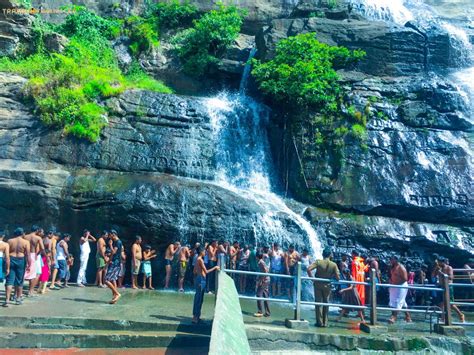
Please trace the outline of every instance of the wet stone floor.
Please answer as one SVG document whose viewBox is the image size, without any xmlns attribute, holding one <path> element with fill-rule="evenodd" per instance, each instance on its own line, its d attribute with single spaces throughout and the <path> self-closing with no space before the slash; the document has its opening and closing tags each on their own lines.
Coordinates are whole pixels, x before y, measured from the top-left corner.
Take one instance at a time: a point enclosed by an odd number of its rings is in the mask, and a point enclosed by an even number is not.
<svg viewBox="0 0 474 355">
<path fill-rule="evenodd" d="M 114 305 L 107 304 L 111 296 L 110 290 L 94 287 L 80 288 L 72 286 L 70 288 L 54 291 L 49 290 L 47 294 L 25 299 L 24 304 L 19 306 L 11 305 L 7 308 L 0 307 L 0 317 L 8 316 L 15 317 L 78 318 L 163 323 L 191 324 L 193 292 L 179 293 L 175 291 L 164 291 L 136 290 L 128 289 L 122 290 L 122 296 L 118 303 Z M 257 318 L 253 316 L 256 309 L 256 301 L 240 300 L 245 323 L 249 325 L 256 325 L 283 328 L 285 318 L 293 318 L 293 306 L 275 303 L 271 304 L 272 315 L 268 318 Z M 303 306 L 301 317 L 309 321 L 311 331 L 330 334 L 358 334 L 366 336 L 358 330 L 359 323 L 354 311 L 350 317 L 337 322 L 338 308 L 331 308 L 330 315 L 330 328 L 314 328 L 314 309 L 310 306 Z M 401 315 L 397 323 L 388 327 L 389 332 L 410 335 L 430 335 L 430 325 L 429 318 L 423 314 L 412 315 L 414 323 L 406 323 Z M 214 295 L 206 295 L 202 313 L 203 323 L 210 325 L 213 317 L 215 300 Z M 388 312 L 379 312 L 379 322 L 386 324 L 389 316 Z M 99 350 L 92 354 L 120 354 L 120 352 L 111 352 L 105 349 Z M 466 335 L 474 339 L 474 327 L 467 327 Z M 81 349 L 71 349 L 65 352 L 58 352 L 58 354 L 82 353 Z M 173 354 L 168 349 L 155 349 L 154 354 L 166 353 Z M 474 323 L 474 314 L 470 313 L 466 319 Z M 40 350 L 32 351 L 24 354 L 43 354 Z M 0 294 L 0 300 L 3 300 L 4 295 L 3 290 Z M 149 350 L 143 350 L 142 354 L 147 355 Z M 2 350 L 1 354 L 10 354 Z"/>
<path fill-rule="evenodd" d="M 48 291 L 46 294 L 24 299 L 24 304 L 19 306 L 11 305 L 7 308 L 0 307 L 0 316 L 41 317 L 53 317 L 101 319 L 110 320 L 121 320 L 147 322 L 190 322 L 192 317 L 192 304 L 194 294 L 190 292 L 180 293 L 173 291 L 162 291 L 121 289 L 122 298 L 114 305 L 107 304 L 111 298 L 111 292 L 108 288 L 89 287 L 81 288 L 72 286 L 66 289 Z M 202 317 L 204 321 L 209 321 L 213 318 L 214 295 L 206 295 L 202 311 Z M 0 300 L 4 300 L 4 293 L 0 292 Z"/>
</svg>

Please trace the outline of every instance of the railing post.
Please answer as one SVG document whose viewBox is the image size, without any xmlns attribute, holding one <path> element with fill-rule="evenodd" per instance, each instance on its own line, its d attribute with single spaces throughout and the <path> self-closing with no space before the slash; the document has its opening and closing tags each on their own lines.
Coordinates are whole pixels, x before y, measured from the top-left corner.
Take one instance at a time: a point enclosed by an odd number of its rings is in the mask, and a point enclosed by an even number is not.
<svg viewBox="0 0 474 355">
<path fill-rule="evenodd" d="M 215 278 L 215 285 L 216 295 L 218 291 L 219 282 L 218 279 L 219 279 L 218 275 L 221 271 L 224 272 L 225 272 L 225 255 L 223 254 L 219 254 L 218 256 L 217 265 L 219 266 L 220 270 L 220 271 L 215 274 L 217 274 Z"/>
<path fill-rule="evenodd" d="M 452 325 L 451 304 L 450 303 L 450 295 L 449 280 L 448 275 L 444 274 L 441 274 L 442 276 L 444 290 L 443 294 L 444 314 L 445 321 L 445 325 L 450 326 Z"/>
<path fill-rule="evenodd" d="M 301 320 L 301 301 L 302 285 L 302 281 L 301 279 L 302 275 L 302 271 L 301 262 L 297 262 L 297 271 L 295 277 L 296 286 L 295 315 L 295 320 L 297 321 Z"/>
<path fill-rule="evenodd" d="M 370 284 L 370 325 L 376 325 L 377 319 L 377 309 L 376 278 L 376 270 L 373 268 L 371 269 Z"/>
</svg>

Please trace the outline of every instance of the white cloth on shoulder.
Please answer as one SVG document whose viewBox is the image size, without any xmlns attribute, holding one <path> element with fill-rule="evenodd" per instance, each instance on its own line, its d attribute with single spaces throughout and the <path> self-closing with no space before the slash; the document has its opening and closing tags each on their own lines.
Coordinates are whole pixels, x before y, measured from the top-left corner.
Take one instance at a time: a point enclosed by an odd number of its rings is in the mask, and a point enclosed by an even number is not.
<svg viewBox="0 0 474 355">
<path fill-rule="evenodd" d="M 392 308 L 401 309 L 404 307 L 408 307 L 406 301 L 406 297 L 408 292 L 408 288 L 389 288 L 389 297 L 390 295 L 389 306 Z M 399 286 L 406 286 L 409 284 L 406 282 Z"/>
</svg>

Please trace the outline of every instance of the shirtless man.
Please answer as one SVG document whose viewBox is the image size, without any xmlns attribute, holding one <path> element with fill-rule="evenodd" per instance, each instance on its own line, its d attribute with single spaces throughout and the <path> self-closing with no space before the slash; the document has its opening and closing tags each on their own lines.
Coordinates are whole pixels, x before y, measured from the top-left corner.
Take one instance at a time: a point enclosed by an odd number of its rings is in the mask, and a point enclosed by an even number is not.
<svg viewBox="0 0 474 355">
<path fill-rule="evenodd" d="M 42 239 L 44 235 L 44 231 L 37 226 L 33 226 L 30 233 L 22 237 L 29 242 L 30 246 L 29 263 L 30 267 L 26 270 L 24 278 L 29 281 L 29 288 L 28 295 L 29 297 L 33 296 L 35 286 L 36 286 L 39 280 L 39 275 L 41 275 L 41 254 L 44 253 L 44 245 Z"/>
<path fill-rule="evenodd" d="M 285 257 L 284 262 L 285 260 L 285 270 L 287 275 L 295 275 L 296 269 L 296 265 L 300 258 L 299 254 L 295 249 L 294 245 L 290 245 Z M 292 279 L 288 279 L 287 287 L 288 295 L 290 300 L 293 300 L 294 280 Z"/>
<path fill-rule="evenodd" d="M 138 284 L 137 282 L 138 276 L 140 272 L 141 262 L 143 257 L 141 243 L 142 245 L 142 240 L 141 236 L 136 236 L 134 242 L 132 246 L 132 289 L 138 289 Z"/>
<path fill-rule="evenodd" d="M 179 292 L 184 292 L 184 281 L 186 274 L 187 269 L 190 256 L 191 256 L 190 248 L 188 246 L 184 246 L 180 248 L 179 253 L 179 278 L 178 280 Z"/>
<path fill-rule="evenodd" d="M 4 231 L 0 231 L 0 282 L 3 282 L 7 275 L 9 274 L 10 270 L 10 262 L 9 249 L 9 245 L 8 243 L 4 241 L 5 235 Z M 4 264 L 5 266 L 5 271 L 4 273 L 3 266 Z"/>
<path fill-rule="evenodd" d="M 237 268 L 238 255 L 240 254 L 240 249 L 239 242 L 235 241 L 234 241 L 233 245 L 229 247 L 229 268 L 232 270 L 236 270 Z M 231 277 L 235 280 L 237 274 L 233 273 L 232 272 Z"/>
<path fill-rule="evenodd" d="M 448 283 L 451 284 L 453 283 L 454 275 L 453 268 L 447 263 L 447 259 L 443 257 L 439 257 L 438 261 L 440 268 L 440 273 L 447 275 L 448 279 Z M 459 317 L 461 323 L 465 323 L 465 316 L 460 310 L 457 305 L 451 305 L 451 308 L 455 310 L 455 311 Z M 449 286 L 450 290 L 450 302 L 454 302 L 454 291 L 453 286 Z M 439 306 L 443 311 L 444 313 L 444 304 L 442 301 L 439 305 Z M 442 277 L 439 278 L 442 280 Z"/>
<path fill-rule="evenodd" d="M 172 262 L 175 255 L 179 250 L 180 246 L 180 242 L 176 242 L 174 243 L 169 245 L 165 253 L 165 267 L 166 271 L 165 284 L 164 288 L 166 289 L 169 288 L 169 282 L 171 277 L 172 269 Z"/>
<path fill-rule="evenodd" d="M 30 266 L 30 261 L 28 257 L 30 253 L 30 243 L 23 238 L 25 234 L 23 228 L 17 228 L 14 232 L 14 238 L 8 240 L 10 260 L 10 271 L 6 280 L 6 298 L 3 307 L 8 307 L 13 285 L 15 288 L 15 297 L 17 306 L 22 304 L 22 297 L 25 268 L 25 263 L 27 270 Z"/>
<path fill-rule="evenodd" d="M 209 266 L 210 269 L 214 268 L 217 264 L 217 260 L 218 244 L 217 240 L 213 240 L 209 246 L 208 247 L 207 252 L 208 256 Z M 215 275 L 213 272 L 209 277 L 207 281 L 209 281 L 208 282 L 207 286 L 209 294 L 210 293 L 215 291 L 216 282 L 215 284 Z"/>
<path fill-rule="evenodd" d="M 377 278 L 376 283 L 380 283 L 381 281 L 381 273 L 379 265 L 378 257 L 377 256 L 373 256 L 368 260 L 370 268 L 371 269 L 375 269 L 376 275 Z"/>
<path fill-rule="evenodd" d="M 397 319 L 398 313 L 403 307 L 407 308 L 407 304 L 405 300 L 408 290 L 407 288 L 389 288 L 389 294 L 390 298 L 389 305 L 392 308 L 396 308 L 397 310 L 392 311 L 392 315 L 388 322 L 393 325 Z M 392 256 L 390 260 L 391 267 L 390 272 L 390 284 L 407 286 L 408 276 L 406 268 L 401 264 L 400 264 L 397 256 Z M 411 322 L 411 317 L 409 312 L 405 312 L 405 319 L 407 322 Z"/>
<path fill-rule="evenodd" d="M 193 271 L 195 279 L 196 291 L 194 298 L 193 307 L 193 317 L 192 322 L 195 324 L 199 322 L 200 320 L 202 304 L 203 304 L 204 296 L 206 288 L 206 278 L 207 274 L 211 273 L 216 270 L 219 270 L 219 266 L 214 266 L 213 268 L 207 269 L 203 259 L 206 252 L 205 248 L 201 248 L 198 252 L 198 257 Z"/>
<path fill-rule="evenodd" d="M 97 267 L 96 280 L 95 284 L 99 287 L 104 288 L 106 287 L 104 283 L 105 271 L 106 264 L 107 260 L 106 254 L 106 240 L 108 237 L 108 232 L 104 230 L 102 234 L 97 240 L 96 265 Z"/>
<path fill-rule="evenodd" d="M 338 267 L 341 273 L 345 270 L 349 268 L 348 257 L 348 255 L 347 254 L 343 254 L 340 261 L 339 260 Z"/>
<path fill-rule="evenodd" d="M 59 286 L 58 288 L 55 283 L 58 272 L 59 266 L 57 259 L 57 244 L 60 239 L 59 233 L 53 233 L 51 240 L 51 254 L 53 262 L 53 271 L 51 280 L 50 289 L 55 290 L 59 290 Z"/>
<path fill-rule="evenodd" d="M 53 231 L 49 230 L 48 230 L 46 234 L 44 235 L 43 240 L 43 244 L 45 249 L 51 250 L 52 239 L 54 234 Z"/>
</svg>

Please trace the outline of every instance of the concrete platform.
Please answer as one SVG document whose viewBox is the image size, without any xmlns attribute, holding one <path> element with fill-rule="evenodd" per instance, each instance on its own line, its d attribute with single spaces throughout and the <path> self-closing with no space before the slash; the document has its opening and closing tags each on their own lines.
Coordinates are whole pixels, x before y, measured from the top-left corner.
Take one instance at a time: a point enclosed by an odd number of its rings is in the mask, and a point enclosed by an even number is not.
<svg viewBox="0 0 474 355">
<path fill-rule="evenodd" d="M 302 310 L 302 318 L 308 320 L 310 325 L 306 330 L 287 329 L 284 319 L 292 317 L 294 312 L 292 305 L 274 303 L 270 305 L 271 317 L 254 318 L 253 314 L 256 309 L 256 301 L 241 300 L 249 342 L 254 354 L 284 354 L 286 350 L 291 349 L 291 353 L 298 354 L 298 350 L 303 354 L 334 354 L 340 351 L 352 354 L 365 354 L 371 351 L 380 351 L 385 354 L 392 354 L 399 351 L 405 354 L 436 353 L 443 354 L 474 354 L 474 327 L 466 327 L 466 336 L 445 336 L 430 332 L 429 317 L 425 318 L 424 314 L 412 314 L 414 322 L 410 323 L 405 322 L 402 317 L 393 325 L 386 323 L 390 316 L 390 312 L 379 312 L 378 322 L 384 331 L 378 334 L 369 334 L 360 330 L 360 322 L 353 311 L 349 317 L 337 320 L 338 316 L 337 309 L 331 308 L 329 319 L 329 328 L 318 328 L 314 326 L 315 320 L 314 307 L 304 306 Z M 473 314 L 467 314 L 467 319 L 473 319 Z"/>
<path fill-rule="evenodd" d="M 122 296 L 117 304 L 113 305 L 108 304 L 111 298 L 111 291 L 105 288 L 91 287 L 82 288 L 71 286 L 70 288 L 58 290 L 50 290 L 46 294 L 24 299 L 24 304 L 20 306 L 12 305 L 8 308 L 0 307 L 0 318 L 4 316 L 22 316 L 80 318 L 152 322 L 174 322 L 191 324 L 194 292 L 180 293 L 174 291 L 161 291 L 122 289 Z M 202 310 L 202 319 L 208 323 L 213 319 L 215 295 L 206 295 Z M 3 289 L 0 293 L 0 300 L 4 299 Z"/>
<path fill-rule="evenodd" d="M 160 348 L 168 350 L 172 348 L 175 354 L 206 354 L 209 346 L 212 320 L 214 312 L 214 296 L 206 295 L 202 316 L 203 322 L 197 325 L 191 323 L 193 293 L 179 294 L 175 292 L 161 292 L 145 290 L 122 290 L 122 297 L 116 305 L 107 304 L 111 297 L 109 290 L 92 287 L 83 288 L 71 287 L 30 298 L 26 298 L 23 305 L 11 305 L 7 308 L 0 307 L 0 348 L 111 348 Z M 113 350 L 108 350 L 106 354 L 116 354 Z"/>
</svg>

